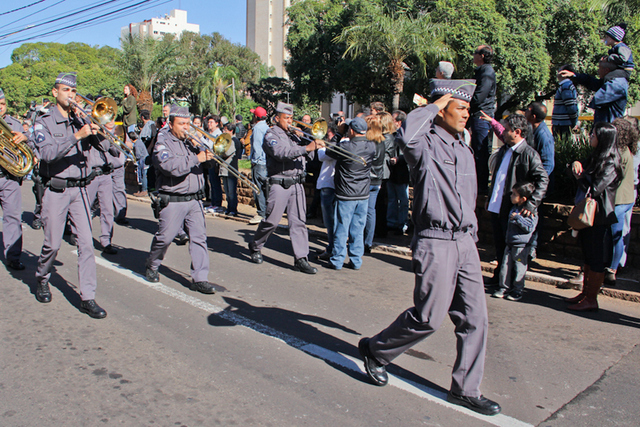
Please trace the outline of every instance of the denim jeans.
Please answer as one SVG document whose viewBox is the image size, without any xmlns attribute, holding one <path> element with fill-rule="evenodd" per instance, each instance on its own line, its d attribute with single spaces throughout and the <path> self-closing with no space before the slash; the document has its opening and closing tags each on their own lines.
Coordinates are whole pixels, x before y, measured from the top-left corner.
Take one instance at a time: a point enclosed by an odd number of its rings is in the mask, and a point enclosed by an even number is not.
<svg viewBox="0 0 640 427">
<path fill-rule="evenodd" d="M 620 266 L 624 266 L 626 262 L 626 254 L 628 250 L 630 238 L 630 222 L 633 203 L 629 204 L 615 206 L 615 214 L 618 222 L 611 225 L 612 238 L 613 242 L 613 255 L 610 267 L 613 270 L 617 270 Z"/>
<path fill-rule="evenodd" d="M 268 197 L 266 188 L 267 180 L 267 170 L 266 165 L 256 164 L 252 164 L 252 172 L 251 181 L 258 187 L 260 191 L 256 193 L 254 191 L 254 196 L 257 212 L 258 215 L 266 219 L 266 198 Z"/>
<path fill-rule="evenodd" d="M 528 265 L 528 259 L 531 249 L 528 245 L 523 247 L 518 247 L 506 246 L 504 252 L 500 270 L 499 271 L 499 288 L 506 290 L 513 290 L 521 294 L 525 286 L 525 276 Z"/>
<path fill-rule="evenodd" d="M 364 251 L 363 235 L 367 214 L 368 200 L 344 200 L 336 199 L 335 208 L 335 216 L 333 246 L 332 255 L 330 261 L 337 269 L 341 269 L 347 254 L 347 242 L 349 258 L 355 269 L 359 269 L 362 264 L 362 258 Z"/>
<path fill-rule="evenodd" d="M 488 162 L 490 156 L 492 141 L 490 134 L 491 126 L 489 122 L 478 117 L 471 117 L 471 128 L 472 132 L 471 141 L 471 147 L 474 152 L 474 156 L 476 164 L 476 170 L 478 186 L 478 194 L 487 194 L 488 190 L 488 179 L 489 177 Z"/>
<path fill-rule="evenodd" d="M 220 207 L 222 204 L 222 189 L 221 182 L 219 174 L 219 168 L 216 164 L 215 166 L 209 169 L 209 176 L 211 191 L 211 207 Z"/>
<path fill-rule="evenodd" d="M 227 204 L 226 213 L 237 213 L 237 177 L 231 176 L 223 176 L 222 179 L 224 190 L 227 200 Z"/>
<path fill-rule="evenodd" d="M 364 244 L 369 247 L 372 246 L 375 232 L 376 224 L 376 203 L 377 199 L 381 186 L 379 185 L 371 185 L 370 189 L 367 214 L 366 223 L 364 231 Z"/>
<path fill-rule="evenodd" d="M 335 189 L 327 187 L 319 190 L 321 199 L 321 208 L 323 217 L 323 221 L 327 231 L 327 239 L 328 243 L 326 251 L 332 253 L 333 243 L 334 216 L 335 202 Z"/>
<path fill-rule="evenodd" d="M 388 197 L 387 220 L 387 226 L 391 229 L 402 229 L 407 224 L 408 218 L 409 196 L 409 184 L 396 184 L 389 181 L 387 184 Z"/>
<path fill-rule="evenodd" d="M 137 167 L 138 180 L 141 184 L 141 191 L 147 191 L 148 189 L 147 176 L 149 166 L 145 164 L 146 160 L 146 156 L 145 158 L 139 159 L 138 160 L 138 169 Z"/>
</svg>

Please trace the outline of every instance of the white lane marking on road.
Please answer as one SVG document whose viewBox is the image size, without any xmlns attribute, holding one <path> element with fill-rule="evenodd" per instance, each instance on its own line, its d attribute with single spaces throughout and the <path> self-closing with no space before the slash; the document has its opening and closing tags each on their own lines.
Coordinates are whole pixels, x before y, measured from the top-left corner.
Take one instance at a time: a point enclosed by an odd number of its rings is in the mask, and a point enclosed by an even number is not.
<svg viewBox="0 0 640 427">
<path fill-rule="evenodd" d="M 141 275 L 100 257 L 96 257 L 96 263 L 101 266 L 125 276 L 148 287 L 206 312 L 212 313 L 221 318 L 284 342 L 289 345 L 308 354 L 344 368 L 367 375 L 361 366 L 361 361 L 348 355 L 335 352 L 308 342 L 219 307 L 215 305 L 160 283 L 150 283 Z M 429 401 L 500 427 L 531 427 L 532 425 L 502 414 L 494 416 L 485 416 L 460 406 L 451 404 L 446 401 L 446 394 L 428 387 L 398 376 L 389 375 L 389 385 L 399 388 Z"/>
</svg>

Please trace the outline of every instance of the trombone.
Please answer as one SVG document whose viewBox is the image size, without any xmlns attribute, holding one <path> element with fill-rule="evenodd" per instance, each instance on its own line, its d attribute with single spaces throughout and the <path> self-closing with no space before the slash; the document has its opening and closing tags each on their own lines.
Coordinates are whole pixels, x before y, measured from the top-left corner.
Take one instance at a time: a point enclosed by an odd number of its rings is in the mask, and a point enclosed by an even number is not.
<svg viewBox="0 0 640 427">
<path fill-rule="evenodd" d="M 125 155 L 126 159 L 131 161 L 136 162 L 136 158 L 134 152 L 126 145 L 124 141 L 119 138 L 105 127 L 106 124 L 112 122 L 116 116 L 118 108 L 116 102 L 110 98 L 100 98 L 96 101 L 92 101 L 84 96 L 77 94 L 93 108 L 88 115 L 90 122 L 99 126 L 100 130 L 98 132 L 114 146 L 119 151 Z M 73 99 L 69 97 L 69 103 L 74 107 L 84 113 L 82 107 Z"/>
<path fill-rule="evenodd" d="M 190 123 L 190 130 L 187 134 L 187 137 L 199 147 L 213 154 L 213 158 L 219 165 L 224 167 L 235 177 L 246 185 L 247 185 L 255 192 L 257 193 L 261 190 L 245 176 L 240 173 L 237 169 L 226 163 L 222 156 L 234 142 L 229 134 L 223 133 L 216 138 L 202 129 Z M 198 133 L 213 142 L 213 149 L 210 148 L 199 139 Z"/>
<path fill-rule="evenodd" d="M 290 126 L 294 129 L 302 133 L 304 138 L 311 140 L 319 139 L 324 141 L 326 148 L 350 160 L 360 163 L 364 166 L 366 166 L 366 160 L 362 157 L 354 154 L 340 146 L 324 139 L 328 130 L 328 126 L 326 120 L 322 118 L 318 118 L 312 125 L 301 121 L 293 120 L 296 125 L 303 126 L 310 129 L 310 131 L 306 132 L 298 127 Z"/>
</svg>

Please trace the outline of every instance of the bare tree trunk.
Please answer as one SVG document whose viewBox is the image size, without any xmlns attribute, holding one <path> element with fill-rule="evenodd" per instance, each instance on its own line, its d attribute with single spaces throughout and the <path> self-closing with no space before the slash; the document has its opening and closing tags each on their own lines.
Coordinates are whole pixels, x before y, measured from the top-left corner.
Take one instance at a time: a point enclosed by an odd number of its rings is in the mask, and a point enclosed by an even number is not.
<svg viewBox="0 0 640 427">
<path fill-rule="evenodd" d="M 390 70 L 392 75 L 391 81 L 393 89 L 392 111 L 399 109 L 400 94 L 402 94 L 404 85 L 404 78 L 405 72 L 403 64 L 401 61 L 393 61 L 390 66 Z"/>
</svg>

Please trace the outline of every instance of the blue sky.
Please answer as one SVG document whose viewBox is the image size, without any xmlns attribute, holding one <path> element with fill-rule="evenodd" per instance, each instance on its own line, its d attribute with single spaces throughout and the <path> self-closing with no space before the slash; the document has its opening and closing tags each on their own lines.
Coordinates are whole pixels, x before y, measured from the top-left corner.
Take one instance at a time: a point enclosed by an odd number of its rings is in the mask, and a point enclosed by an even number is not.
<svg viewBox="0 0 640 427">
<path fill-rule="evenodd" d="M 50 36 L 40 36 L 28 42 L 55 42 L 59 43 L 80 42 L 92 45 L 119 47 L 120 28 L 132 22 L 138 22 L 167 14 L 174 8 L 188 11 L 188 22 L 200 25 L 201 34 L 219 33 L 234 43 L 246 44 L 246 0 L 153 0 L 146 4 L 141 4 L 138 10 L 121 12 L 115 19 L 75 30 L 66 30 Z M 0 34 L 6 34 L 6 29 L 17 30 L 24 28 L 28 25 L 52 19 L 68 12 L 90 7 L 110 0 L 2 0 L 0 7 Z M 4 38 L 0 37 L 0 44 L 29 37 L 47 31 L 44 25 L 41 30 L 32 29 Z M 0 47 L 0 69 L 11 64 L 10 56 L 13 50 L 23 43 Z M 134 4 L 136 0 L 114 0 L 108 5 L 111 9 L 98 9 L 102 11 L 114 11 L 120 7 Z M 47 28 L 60 28 L 70 21 L 55 21 Z M 35 3 L 35 5 L 12 13 L 4 13 Z"/>
</svg>

